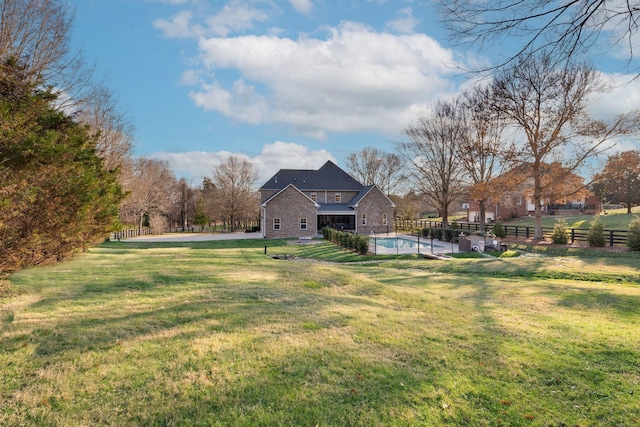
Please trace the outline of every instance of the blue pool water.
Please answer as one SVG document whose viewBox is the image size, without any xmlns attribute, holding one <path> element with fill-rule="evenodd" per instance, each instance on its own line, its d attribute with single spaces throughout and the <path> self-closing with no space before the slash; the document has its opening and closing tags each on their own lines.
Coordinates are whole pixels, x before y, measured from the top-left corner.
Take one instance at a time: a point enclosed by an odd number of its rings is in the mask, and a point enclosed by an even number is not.
<svg viewBox="0 0 640 427">
<path fill-rule="evenodd" d="M 416 249 L 419 247 L 422 248 L 431 248 L 430 243 L 421 241 L 418 246 L 418 242 L 417 241 L 401 238 L 375 238 L 375 244 L 382 247 L 392 249 Z M 435 248 L 439 246 L 434 245 Z"/>
</svg>

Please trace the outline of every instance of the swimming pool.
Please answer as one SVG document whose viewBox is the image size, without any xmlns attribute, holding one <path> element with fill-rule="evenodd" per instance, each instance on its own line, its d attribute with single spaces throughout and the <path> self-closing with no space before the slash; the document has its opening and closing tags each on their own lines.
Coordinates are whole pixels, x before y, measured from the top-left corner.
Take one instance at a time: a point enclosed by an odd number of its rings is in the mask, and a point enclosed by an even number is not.
<svg viewBox="0 0 640 427">
<path fill-rule="evenodd" d="M 375 245 L 390 249 L 407 249 L 430 248 L 431 246 L 429 242 L 424 242 L 422 241 L 418 243 L 417 241 L 403 238 L 374 238 L 374 243 Z M 440 246 L 434 245 L 435 248 Z"/>
</svg>

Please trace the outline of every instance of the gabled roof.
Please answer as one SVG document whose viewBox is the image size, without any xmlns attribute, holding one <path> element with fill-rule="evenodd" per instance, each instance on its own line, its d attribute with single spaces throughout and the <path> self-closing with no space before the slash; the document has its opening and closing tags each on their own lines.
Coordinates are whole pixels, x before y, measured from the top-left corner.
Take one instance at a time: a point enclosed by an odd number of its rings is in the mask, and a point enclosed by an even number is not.
<svg viewBox="0 0 640 427">
<path fill-rule="evenodd" d="M 315 190 L 322 191 L 326 190 L 343 191 L 360 191 L 364 186 L 332 162 L 328 160 L 319 170 L 293 169 L 281 169 L 260 188 L 260 190 L 281 190 L 289 185 L 293 185 L 299 189 L 305 191 L 310 191 Z"/>
<path fill-rule="evenodd" d="M 291 187 L 297 191 L 315 205 L 317 209 L 320 205 L 316 202 L 315 202 L 305 194 L 301 191 L 294 185 L 293 184 L 289 184 L 284 188 L 273 195 L 262 203 L 261 206 L 264 207 L 272 200 L 282 193 L 290 187 Z"/>
<path fill-rule="evenodd" d="M 362 190 L 347 203 L 348 206 L 353 207 L 357 207 L 359 203 L 372 189 L 378 187 L 375 185 L 370 185 L 362 188 Z M 384 197 L 388 200 L 392 207 L 396 207 L 395 203 L 387 196 L 380 190 Z"/>
<path fill-rule="evenodd" d="M 360 192 L 349 201 L 348 204 L 350 206 L 357 207 L 360 200 L 362 200 L 369 192 L 374 186 L 373 185 L 369 185 L 362 188 Z"/>
</svg>

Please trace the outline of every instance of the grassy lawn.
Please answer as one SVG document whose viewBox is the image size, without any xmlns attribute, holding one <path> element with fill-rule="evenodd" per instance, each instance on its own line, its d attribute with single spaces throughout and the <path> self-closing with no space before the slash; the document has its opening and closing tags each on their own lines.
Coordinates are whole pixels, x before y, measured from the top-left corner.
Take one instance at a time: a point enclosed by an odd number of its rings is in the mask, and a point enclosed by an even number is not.
<svg viewBox="0 0 640 427">
<path fill-rule="evenodd" d="M 564 218 L 570 228 L 583 229 L 589 229 L 591 223 L 594 217 L 593 215 L 581 215 L 577 216 L 544 216 L 542 219 L 542 225 L 545 227 L 553 227 L 558 219 Z M 603 221 L 605 229 L 622 230 L 628 230 L 629 223 L 639 214 L 635 213 L 629 214 L 623 213 L 600 215 Z M 507 225 L 534 226 L 534 218 L 524 218 L 518 219 L 503 223 Z"/>
<path fill-rule="evenodd" d="M 637 253 L 608 254 L 579 251 L 527 251 L 520 257 L 459 259 L 440 261 L 403 257 L 381 261 L 382 257 L 360 257 L 326 242 L 292 246 L 281 240 L 248 240 L 175 244 L 110 242 L 61 264 L 25 270 L 0 283 L 0 425 L 235 426 L 427 425 L 590 426 L 640 425 L 640 258 Z M 297 256 L 294 260 L 274 260 L 276 254 Z"/>
</svg>

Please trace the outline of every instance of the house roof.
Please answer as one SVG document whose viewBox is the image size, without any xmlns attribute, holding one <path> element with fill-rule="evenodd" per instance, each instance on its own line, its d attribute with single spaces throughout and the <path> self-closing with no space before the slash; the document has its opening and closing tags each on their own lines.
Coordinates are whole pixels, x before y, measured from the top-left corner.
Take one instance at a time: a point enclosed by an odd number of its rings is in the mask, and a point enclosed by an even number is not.
<svg viewBox="0 0 640 427">
<path fill-rule="evenodd" d="M 374 186 L 370 185 L 371 186 L 366 186 L 362 188 L 358 194 L 351 199 L 348 203 L 349 206 L 357 207 L 359 202 L 363 199 Z"/>
<path fill-rule="evenodd" d="M 374 188 L 377 187 L 374 185 L 370 185 L 362 188 L 360 192 L 349 201 L 347 205 L 353 207 L 358 207 L 359 202 Z M 395 203 L 387 196 L 383 194 L 385 197 L 394 208 L 396 207 Z"/>
<path fill-rule="evenodd" d="M 353 208 L 347 205 L 343 204 L 319 204 L 317 211 L 318 214 L 327 215 L 341 215 L 356 214 Z"/>
<path fill-rule="evenodd" d="M 260 190 L 281 190 L 289 185 L 293 185 L 299 189 L 305 191 L 311 191 L 315 190 L 322 191 L 326 190 L 345 191 L 359 191 L 363 189 L 363 185 L 356 180 L 332 162 L 328 160 L 319 170 L 297 169 L 281 169 L 260 188 Z"/>
<path fill-rule="evenodd" d="M 315 205 L 317 209 L 320 205 L 316 202 L 315 202 L 306 195 L 292 184 L 289 184 L 284 188 L 273 195 L 268 199 L 264 201 L 261 205 L 263 207 L 282 193 L 289 187 L 291 187 L 302 195 Z"/>
</svg>

